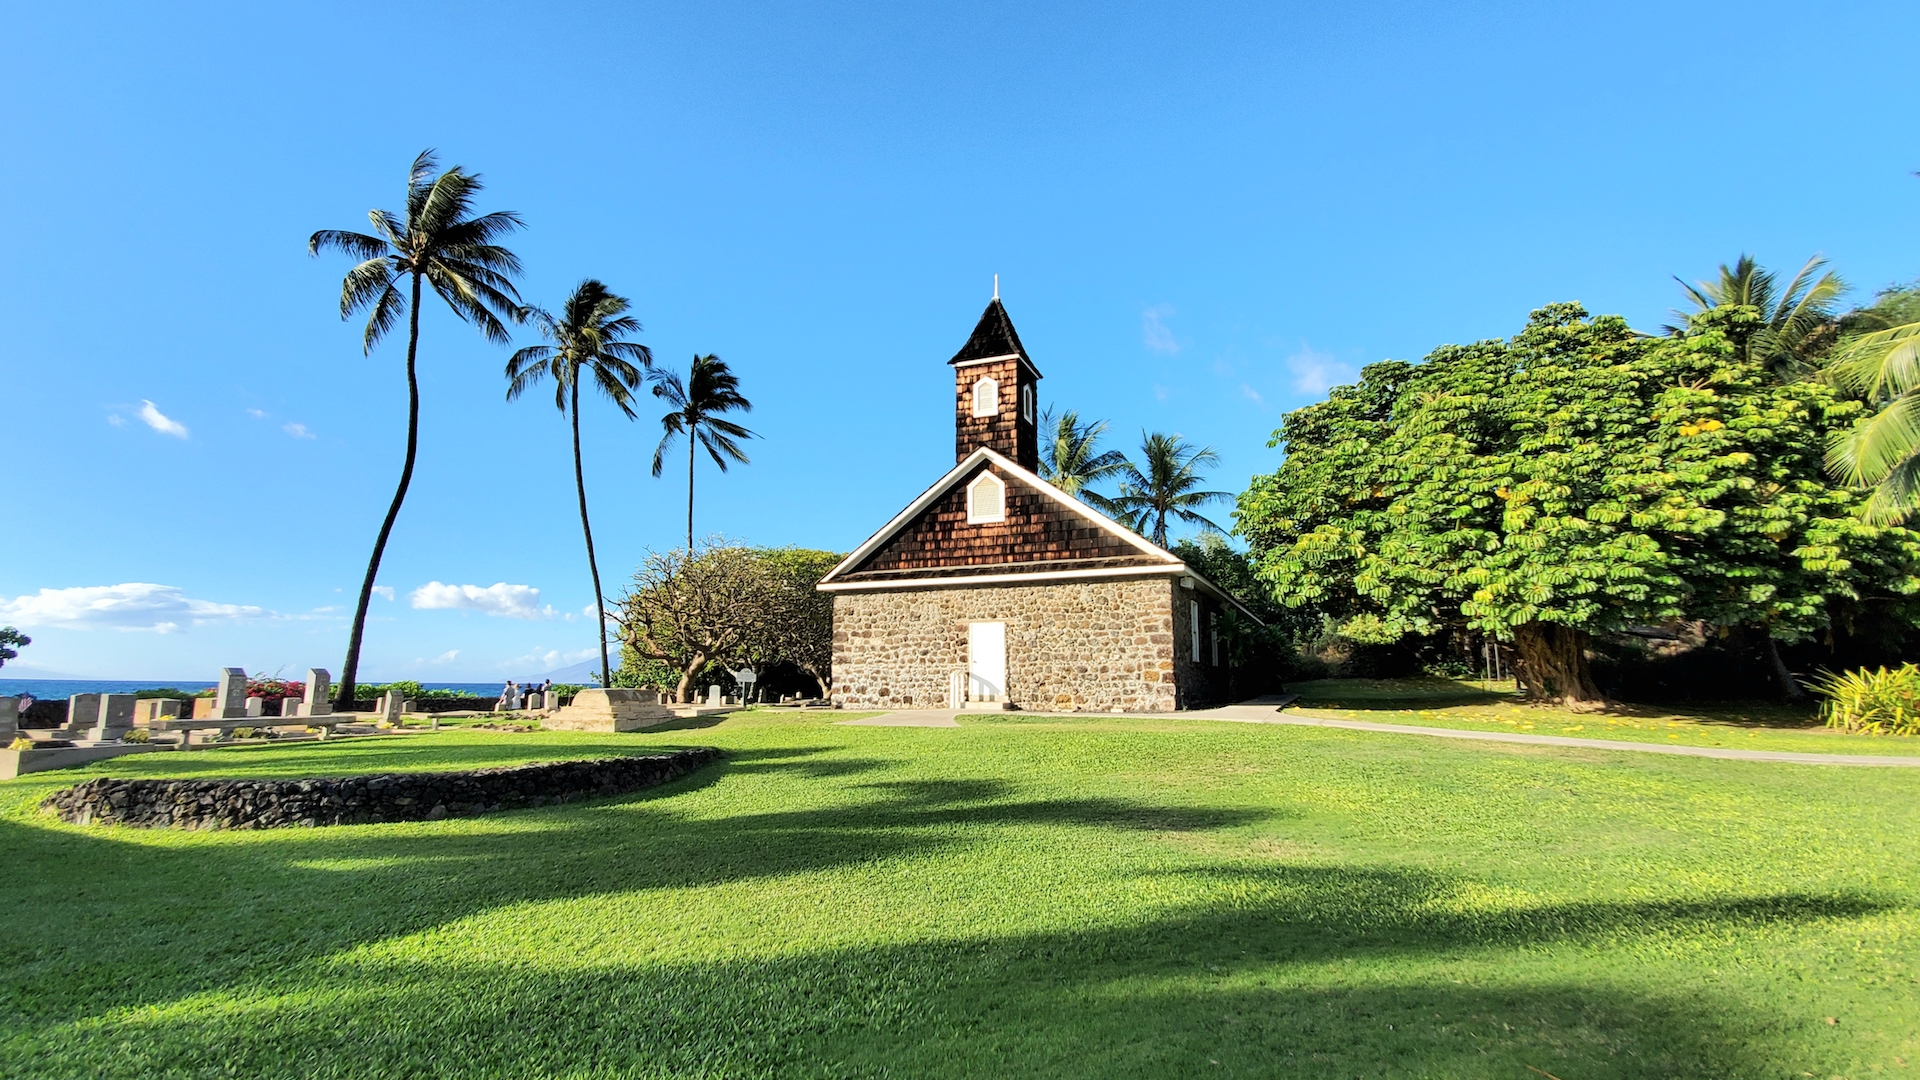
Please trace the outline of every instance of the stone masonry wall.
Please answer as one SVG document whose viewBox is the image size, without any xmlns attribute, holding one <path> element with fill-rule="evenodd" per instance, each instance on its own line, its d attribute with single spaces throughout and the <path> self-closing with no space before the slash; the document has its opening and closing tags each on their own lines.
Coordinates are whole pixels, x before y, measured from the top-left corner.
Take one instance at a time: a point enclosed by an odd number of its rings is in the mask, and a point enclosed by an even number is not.
<svg viewBox="0 0 1920 1080">
<path fill-rule="evenodd" d="M 693 748 L 667 754 L 542 763 L 454 772 L 412 773 L 301 780 L 180 780 L 99 778 L 49 795 L 41 805 L 69 823 L 205 829 L 251 829 L 426 820 L 624 794 L 672 781 L 720 758 L 716 748 Z"/>
<path fill-rule="evenodd" d="M 946 708 L 949 673 L 966 670 L 969 621 L 1004 621 L 1007 625 L 1008 697 L 1025 710 L 1164 711 L 1179 707 L 1174 670 L 1173 580 L 1153 578 L 836 593 L 834 613 L 833 699 L 849 709 Z"/>
</svg>

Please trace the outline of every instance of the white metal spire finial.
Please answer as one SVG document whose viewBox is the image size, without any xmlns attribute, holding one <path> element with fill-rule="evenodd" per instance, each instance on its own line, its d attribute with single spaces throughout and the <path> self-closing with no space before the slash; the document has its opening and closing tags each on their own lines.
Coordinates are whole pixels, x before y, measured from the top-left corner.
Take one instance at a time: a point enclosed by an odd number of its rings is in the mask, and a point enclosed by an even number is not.
<svg viewBox="0 0 1920 1080">
<path fill-rule="evenodd" d="M 992 299 L 996 301 L 1000 299 L 999 294 L 999 285 L 998 274 L 993 274 L 993 294 Z"/>
</svg>

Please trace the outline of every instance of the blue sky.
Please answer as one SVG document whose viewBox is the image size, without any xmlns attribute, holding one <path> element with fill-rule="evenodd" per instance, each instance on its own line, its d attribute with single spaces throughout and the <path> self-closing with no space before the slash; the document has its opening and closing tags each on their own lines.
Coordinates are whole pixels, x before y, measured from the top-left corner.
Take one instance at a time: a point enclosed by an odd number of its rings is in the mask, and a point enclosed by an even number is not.
<svg viewBox="0 0 1920 1080">
<path fill-rule="evenodd" d="M 369 207 L 399 208 L 406 163 L 425 146 L 486 176 L 482 208 L 520 211 L 525 297 L 550 306 L 589 274 L 630 297 L 661 363 L 716 351 L 735 367 L 755 405 L 753 465 L 700 476 L 698 529 L 761 543 L 850 549 L 952 464 L 945 361 L 970 331 L 998 272 L 1009 309 L 1045 377 L 1041 397 L 1108 420 L 1128 448 L 1147 427 L 1218 447 L 1217 487 L 1233 492 L 1276 462 L 1265 441 L 1281 415 L 1375 360 L 1515 331 L 1533 306 L 1571 298 L 1654 329 L 1678 298 L 1670 274 L 1701 277 L 1745 250 L 1786 271 L 1822 251 L 1862 292 L 1920 275 L 1920 135 L 1913 119 L 1910 44 L 1920 33 L 1920 5 L 1506 4 L 374 5 L 13 5 L 1 41 L 0 395 L 9 437 L 0 614 L 37 640 L 5 674 L 208 679 L 217 667 L 339 669 L 353 593 L 400 464 L 406 404 L 398 339 L 365 356 L 334 308 L 344 260 L 304 254 L 311 230 L 363 227 Z M 504 351 L 434 307 L 422 332 L 423 430 L 419 469 L 381 572 L 363 675 L 474 680 L 530 675 L 586 656 L 593 640 L 565 426 L 548 399 L 503 402 Z M 615 584 L 683 528 L 684 476 L 648 476 L 659 408 L 631 424 L 600 402 L 585 412 L 588 476 L 604 577 Z"/>
</svg>

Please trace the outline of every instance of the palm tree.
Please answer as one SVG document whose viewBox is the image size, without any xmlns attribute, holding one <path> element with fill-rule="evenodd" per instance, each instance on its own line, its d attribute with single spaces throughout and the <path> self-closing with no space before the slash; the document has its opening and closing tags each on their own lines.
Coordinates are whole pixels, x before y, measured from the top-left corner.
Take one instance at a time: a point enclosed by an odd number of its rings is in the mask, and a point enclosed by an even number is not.
<svg viewBox="0 0 1920 1080">
<path fill-rule="evenodd" d="M 611 686 L 610 664 L 605 633 L 606 614 L 589 519 L 582 462 L 579 409 L 581 385 L 588 378 L 631 420 L 635 418 L 631 399 L 643 381 L 642 368 L 652 369 L 652 356 L 646 345 L 623 339 L 642 330 L 638 321 L 625 314 L 630 305 L 627 299 L 614 294 L 599 280 L 585 279 L 566 300 L 559 318 L 533 306 L 522 309 L 523 316 L 537 324 L 550 345 L 532 345 L 515 352 L 506 366 L 509 402 L 550 374 L 555 381 L 555 406 L 571 420 L 574 468 L 581 521 L 595 596 L 602 670 L 601 686 Z"/>
<path fill-rule="evenodd" d="M 1119 520 L 1163 548 L 1167 542 L 1166 528 L 1169 517 L 1213 532 L 1224 533 L 1222 528 L 1199 513 L 1196 508 L 1215 501 L 1232 499 L 1227 492 L 1194 490 L 1206 481 L 1196 470 L 1198 466 L 1219 464 L 1218 454 L 1211 448 L 1195 448 L 1177 435 L 1143 432 L 1142 459 L 1147 469 L 1144 473 L 1129 461 L 1119 470 L 1122 480 L 1120 494 L 1111 500 Z"/>
<path fill-rule="evenodd" d="M 1101 482 L 1123 471 L 1128 465 L 1125 455 L 1117 450 L 1096 453 L 1095 448 L 1108 426 L 1106 421 L 1081 421 L 1076 411 L 1069 409 L 1057 414 L 1051 406 L 1040 415 L 1040 476 L 1060 490 L 1110 514 L 1115 512 L 1112 500 L 1090 489 L 1090 485 Z"/>
<path fill-rule="evenodd" d="M 488 340 L 504 345 L 511 339 L 498 313 L 517 318 L 520 302 L 509 277 L 520 272 L 518 257 L 495 242 L 523 224 L 518 215 L 507 211 L 472 217 L 472 199 L 482 188 L 481 178 L 457 165 L 440 173 L 431 148 L 416 157 L 409 172 L 404 218 L 376 208 L 368 213 L 377 235 L 335 230 L 316 231 L 309 240 L 310 255 L 334 249 L 360 260 L 343 279 L 340 308 L 343 321 L 363 309 L 369 312 L 362 345 L 366 355 L 406 312 L 409 332 L 406 362 L 409 404 L 405 460 L 396 492 L 376 539 L 356 607 L 343 673 L 336 692 L 336 705 L 345 709 L 353 699 L 366 615 L 383 551 L 408 489 L 416 460 L 419 405 L 416 365 L 422 283 L 429 284 L 457 316 L 476 325 Z M 403 280 L 409 284 L 409 293 L 400 291 Z"/>
<path fill-rule="evenodd" d="M 652 475 L 659 478 L 664 466 L 664 455 L 677 435 L 686 434 L 688 442 L 688 476 L 687 548 L 693 550 L 694 467 L 696 447 L 703 446 L 723 473 L 729 469 L 729 460 L 747 464 L 751 461 L 735 440 L 757 437 L 749 430 L 719 416 L 730 411 L 751 411 L 753 405 L 738 392 L 738 379 L 718 356 L 694 356 L 689 380 L 684 384 L 677 374 L 662 370 L 654 372 L 652 393 L 673 408 L 661 418 L 664 435 L 653 456 Z"/>
<path fill-rule="evenodd" d="M 1863 510 L 1864 518 L 1876 524 L 1900 523 L 1920 506 L 1920 323 L 1910 323 L 1866 334 L 1842 347 L 1835 359 L 1825 368 L 1828 379 L 1864 398 L 1878 410 L 1849 430 L 1834 434 L 1825 460 L 1831 474 L 1846 483 L 1874 488 Z"/>
<path fill-rule="evenodd" d="M 1735 342 L 1739 360 L 1759 360 L 1778 377 L 1792 377 L 1812 366 L 1814 348 L 1820 341 L 1819 331 L 1835 322 L 1834 303 L 1849 288 L 1818 254 L 1809 259 L 1782 291 L 1774 274 L 1760 267 L 1751 255 L 1742 254 L 1731 269 L 1722 263 L 1717 281 L 1690 284 L 1675 277 L 1697 310 L 1673 312 L 1682 318 L 1734 304 L 1758 308 L 1764 324 Z M 1685 332 L 1683 326 L 1666 326 L 1667 332 L 1678 335 Z"/>
</svg>

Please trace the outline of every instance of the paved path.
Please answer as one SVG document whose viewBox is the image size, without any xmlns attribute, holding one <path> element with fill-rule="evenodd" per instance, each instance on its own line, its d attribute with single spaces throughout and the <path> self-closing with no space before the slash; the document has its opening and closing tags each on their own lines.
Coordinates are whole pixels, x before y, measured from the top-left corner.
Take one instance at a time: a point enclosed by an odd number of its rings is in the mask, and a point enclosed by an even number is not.
<svg viewBox="0 0 1920 1080">
<path fill-rule="evenodd" d="M 1381 723 L 1323 716 L 1297 710 L 1281 711 L 1270 705 L 1236 705 L 1213 709 L 1164 714 L 1122 714 L 1132 718 L 1217 721 L 1321 727 L 1477 741 L 1686 756 L 1745 761 L 1866 767 L 1920 767 L 1920 756 L 1830 754 L 1703 747 L 1491 731 L 1443 728 Z M 858 726 L 955 727 L 964 710 L 905 710 L 842 723 Z"/>
</svg>

